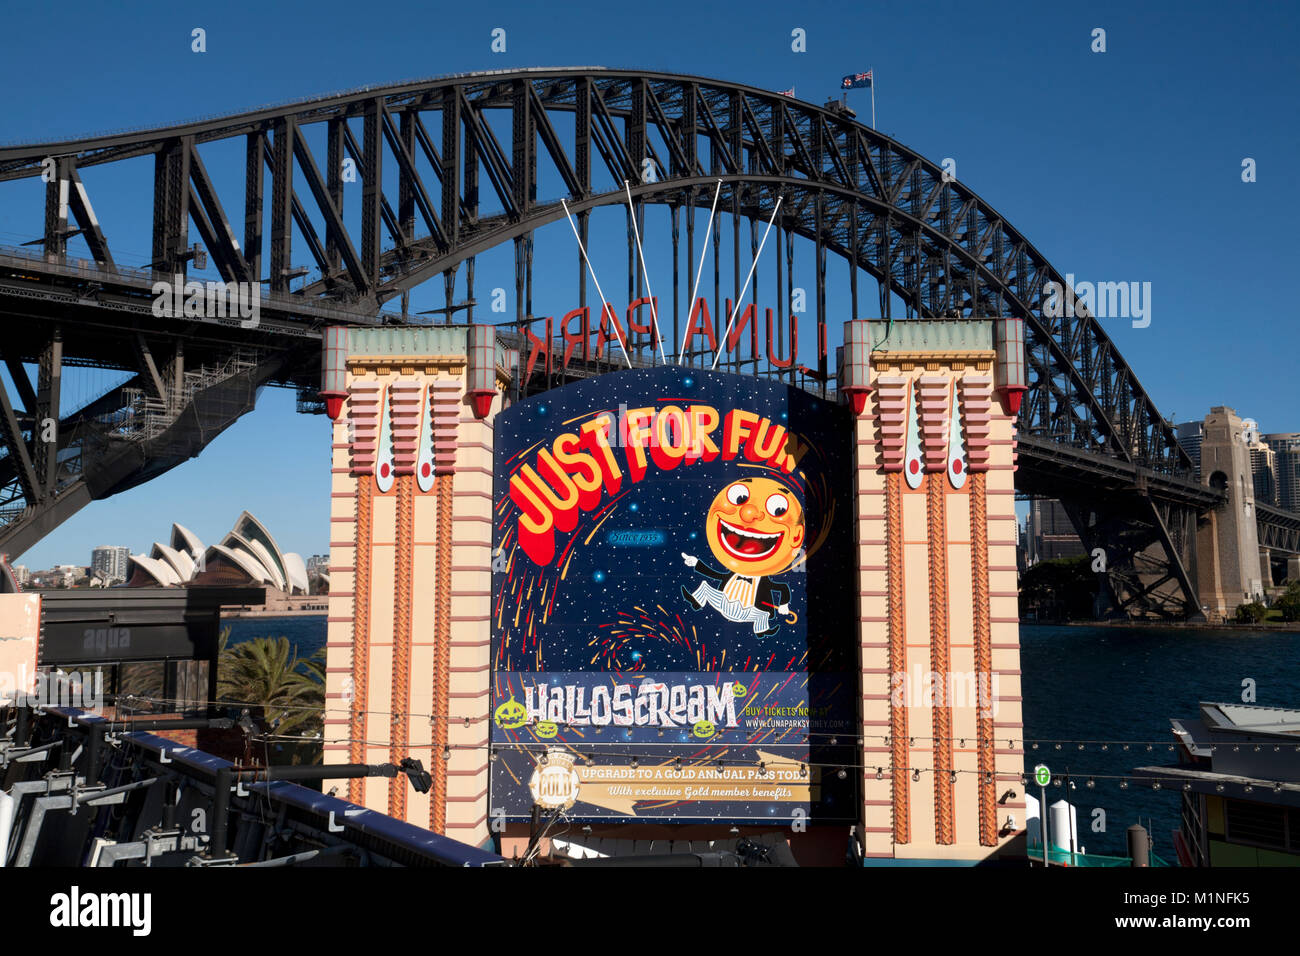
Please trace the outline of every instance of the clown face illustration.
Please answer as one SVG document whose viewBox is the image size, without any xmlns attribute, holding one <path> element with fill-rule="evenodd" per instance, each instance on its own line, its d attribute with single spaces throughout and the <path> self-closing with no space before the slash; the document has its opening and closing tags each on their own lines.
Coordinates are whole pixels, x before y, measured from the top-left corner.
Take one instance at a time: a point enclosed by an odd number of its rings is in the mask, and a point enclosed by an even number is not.
<svg viewBox="0 0 1300 956">
<path fill-rule="evenodd" d="M 683 553 L 685 564 L 707 578 L 692 592 L 683 586 L 683 595 L 696 610 L 708 603 L 729 620 L 751 624 L 756 635 L 763 637 L 777 633 L 779 626 L 769 626 L 772 611 L 789 616 L 789 587 L 768 578 L 789 568 L 801 551 L 805 534 L 803 508 L 792 490 L 772 478 L 758 477 L 736 480 L 719 491 L 706 514 L 706 538 L 714 555 L 725 570 L 716 569 L 700 561 L 697 557 Z"/>
</svg>

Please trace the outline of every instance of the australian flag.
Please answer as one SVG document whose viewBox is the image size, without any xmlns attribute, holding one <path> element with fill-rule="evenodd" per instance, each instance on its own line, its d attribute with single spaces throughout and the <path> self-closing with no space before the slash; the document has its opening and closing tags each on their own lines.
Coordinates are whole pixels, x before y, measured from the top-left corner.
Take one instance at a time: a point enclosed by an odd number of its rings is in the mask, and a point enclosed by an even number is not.
<svg viewBox="0 0 1300 956">
<path fill-rule="evenodd" d="M 872 70 L 864 73 L 850 74 L 843 77 L 841 85 L 841 89 L 866 88 L 872 88 Z"/>
</svg>

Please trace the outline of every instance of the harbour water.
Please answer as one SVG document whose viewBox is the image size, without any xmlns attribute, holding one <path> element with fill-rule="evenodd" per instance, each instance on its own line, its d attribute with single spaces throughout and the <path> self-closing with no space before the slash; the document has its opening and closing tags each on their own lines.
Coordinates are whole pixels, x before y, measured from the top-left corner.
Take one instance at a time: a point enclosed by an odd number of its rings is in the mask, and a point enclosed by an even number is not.
<svg viewBox="0 0 1300 956">
<path fill-rule="evenodd" d="M 1116 780 L 1097 780 L 1094 789 L 1086 786 L 1089 775 L 1123 776 L 1137 766 L 1174 763 L 1170 717 L 1197 718 L 1199 702 L 1243 702 L 1244 682 L 1254 681 L 1255 702 L 1265 706 L 1300 707 L 1300 633 L 1273 631 L 1023 625 L 1021 632 L 1025 738 L 1071 740 L 1077 743 L 1043 744 L 1026 752 L 1026 773 L 1038 762 L 1046 763 L 1054 774 L 1070 773 L 1081 845 L 1090 853 L 1124 855 L 1126 827 L 1137 821 L 1150 828 L 1155 852 L 1167 861 L 1175 859 L 1170 833 L 1179 826 L 1180 792 L 1165 787 L 1158 791 L 1130 779 L 1127 790 Z M 1079 751 L 1078 741 L 1147 741 L 1128 748 L 1088 743 Z M 1049 804 L 1065 795 L 1064 786 L 1048 788 Z M 1094 832 L 1097 809 L 1104 811 L 1105 832 Z"/>
<path fill-rule="evenodd" d="M 1090 853 L 1123 855 L 1126 828 L 1136 821 L 1150 827 L 1155 853 L 1168 860 L 1174 859 L 1171 833 L 1179 824 L 1180 792 L 1166 788 L 1156 791 L 1131 779 L 1126 789 L 1117 780 L 1137 766 L 1174 762 L 1170 717 L 1196 717 L 1200 701 L 1239 702 L 1252 681 L 1256 704 L 1300 708 L 1300 632 L 1026 625 L 1021 628 L 1025 736 L 1028 741 L 1026 772 L 1042 761 L 1056 774 L 1069 773 L 1074 786 L 1070 798 L 1077 808 L 1080 844 Z M 229 619 L 232 645 L 259 636 L 286 636 L 303 657 L 324 646 L 326 634 L 325 616 Z M 1064 785 L 1048 789 L 1048 803 L 1066 796 Z M 1117 742 L 1102 750 L 1101 741 L 1136 741 L 1126 750 Z"/>
</svg>

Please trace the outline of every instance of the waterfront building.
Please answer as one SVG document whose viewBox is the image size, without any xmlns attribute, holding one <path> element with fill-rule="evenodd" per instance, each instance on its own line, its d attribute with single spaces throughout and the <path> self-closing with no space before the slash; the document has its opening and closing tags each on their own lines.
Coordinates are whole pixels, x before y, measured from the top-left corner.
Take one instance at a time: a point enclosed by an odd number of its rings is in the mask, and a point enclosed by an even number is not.
<svg viewBox="0 0 1300 956">
<path fill-rule="evenodd" d="M 272 535 L 256 517 L 245 510 L 220 544 L 205 548 L 199 538 L 182 525 L 173 524 L 169 545 L 155 541 L 149 554 L 130 554 L 132 569 L 128 587 L 220 586 L 231 587 L 245 586 L 266 587 L 269 600 L 276 595 L 292 596 L 308 594 L 307 568 L 300 555 L 282 552 Z"/>
</svg>

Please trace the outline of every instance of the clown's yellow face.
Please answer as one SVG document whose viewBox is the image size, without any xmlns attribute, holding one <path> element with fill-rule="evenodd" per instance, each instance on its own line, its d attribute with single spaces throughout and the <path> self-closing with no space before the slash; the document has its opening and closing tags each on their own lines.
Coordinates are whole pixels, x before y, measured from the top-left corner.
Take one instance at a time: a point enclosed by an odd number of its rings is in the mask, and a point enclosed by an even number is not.
<svg viewBox="0 0 1300 956">
<path fill-rule="evenodd" d="M 754 577 L 776 574 L 789 566 L 804 539 L 804 519 L 801 505 L 789 488 L 769 478 L 756 477 L 731 483 L 718 494 L 710 507 L 706 521 L 706 535 L 713 553 L 723 565 L 735 572 Z"/>
</svg>

